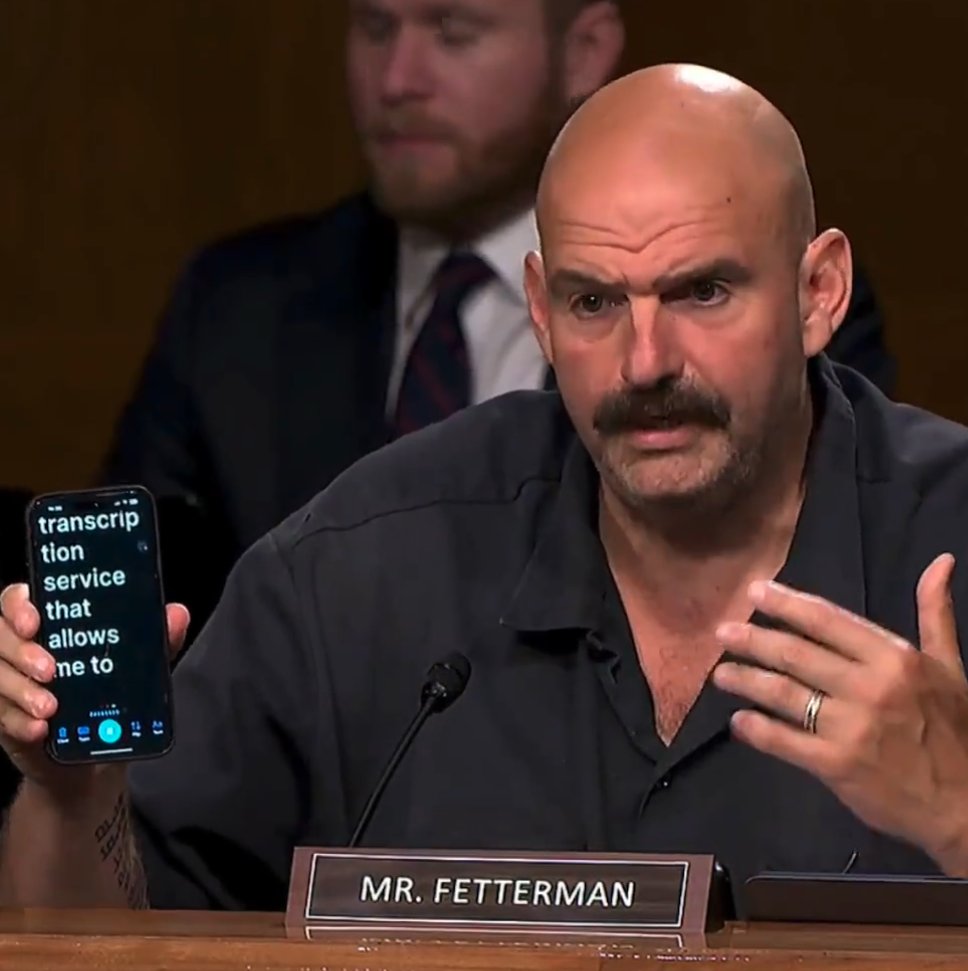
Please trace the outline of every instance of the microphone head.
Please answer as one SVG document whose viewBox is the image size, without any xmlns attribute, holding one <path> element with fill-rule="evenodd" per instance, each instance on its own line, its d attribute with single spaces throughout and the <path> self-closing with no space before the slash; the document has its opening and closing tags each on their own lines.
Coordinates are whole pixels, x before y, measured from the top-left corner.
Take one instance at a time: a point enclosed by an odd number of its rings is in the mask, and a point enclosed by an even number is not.
<svg viewBox="0 0 968 971">
<path fill-rule="evenodd" d="M 471 664 L 463 654 L 455 652 L 434 664 L 429 670 L 421 692 L 421 701 L 425 704 L 433 698 L 433 710 L 437 712 L 444 710 L 463 693 L 471 674 Z"/>
</svg>

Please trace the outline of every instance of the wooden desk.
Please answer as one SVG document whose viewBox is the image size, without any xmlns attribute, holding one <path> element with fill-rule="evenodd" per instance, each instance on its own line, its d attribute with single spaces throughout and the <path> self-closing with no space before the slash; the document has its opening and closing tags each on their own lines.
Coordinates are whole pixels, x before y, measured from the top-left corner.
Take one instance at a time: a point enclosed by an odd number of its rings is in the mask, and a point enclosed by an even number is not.
<svg viewBox="0 0 968 971">
<path fill-rule="evenodd" d="M 605 971 L 609 968 L 666 968 L 680 961 L 688 968 L 769 968 L 778 971 L 857 971 L 871 967 L 884 971 L 919 971 L 968 967 L 968 930 L 736 924 L 680 950 L 645 941 L 623 945 L 534 943 L 520 944 L 383 941 L 346 936 L 315 942 L 288 939 L 281 915 L 87 911 L 0 912 L 0 968 L 4 971 L 73 971 L 77 969 L 110 969 L 114 971 L 228 971 L 235 968 L 250 971 Z"/>
</svg>

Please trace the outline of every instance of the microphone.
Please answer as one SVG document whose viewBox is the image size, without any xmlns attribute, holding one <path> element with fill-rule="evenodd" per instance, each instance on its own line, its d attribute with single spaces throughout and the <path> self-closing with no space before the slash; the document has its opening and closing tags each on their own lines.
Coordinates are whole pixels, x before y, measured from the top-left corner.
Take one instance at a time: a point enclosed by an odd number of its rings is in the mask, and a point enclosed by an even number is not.
<svg viewBox="0 0 968 971">
<path fill-rule="evenodd" d="M 467 658 L 459 653 L 453 653 L 431 666 L 421 690 L 421 706 L 391 756 L 362 812 L 348 846 L 352 848 L 357 846 L 368 825 L 382 794 L 400 762 L 419 731 L 430 715 L 445 710 L 462 694 L 470 677 L 471 667 Z"/>
</svg>

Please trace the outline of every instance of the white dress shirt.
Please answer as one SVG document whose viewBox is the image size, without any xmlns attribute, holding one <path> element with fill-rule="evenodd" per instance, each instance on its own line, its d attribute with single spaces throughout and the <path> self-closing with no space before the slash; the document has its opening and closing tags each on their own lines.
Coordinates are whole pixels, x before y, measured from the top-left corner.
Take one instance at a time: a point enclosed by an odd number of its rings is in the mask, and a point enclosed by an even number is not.
<svg viewBox="0 0 968 971">
<path fill-rule="evenodd" d="M 463 304 L 460 316 L 471 372 L 471 404 L 478 403 L 511 390 L 542 388 L 545 382 L 546 364 L 532 329 L 524 288 L 524 260 L 527 253 L 539 247 L 534 212 L 529 210 L 462 248 L 473 251 L 494 270 L 495 276 L 472 293 Z M 405 228 L 401 232 L 397 269 L 396 336 L 387 400 L 387 415 L 392 415 L 409 353 L 433 302 L 432 282 L 435 272 L 450 250 L 448 244 L 422 231 Z"/>
</svg>

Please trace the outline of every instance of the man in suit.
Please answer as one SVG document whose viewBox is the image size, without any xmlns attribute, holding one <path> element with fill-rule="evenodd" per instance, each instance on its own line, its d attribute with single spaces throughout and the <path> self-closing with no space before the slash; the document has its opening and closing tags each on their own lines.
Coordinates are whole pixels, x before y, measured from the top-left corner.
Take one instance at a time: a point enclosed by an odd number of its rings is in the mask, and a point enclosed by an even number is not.
<svg viewBox="0 0 968 971">
<path fill-rule="evenodd" d="M 508 390 L 541 387 L 551 379 L 530 327 L 522 276 L 523 258 L 537 244 L 531 203 L 546 149 L 572 109 L 615 72 L 625 41 L 620 11 L 610 0 L 352 0 L 347 53 L 349 99 L 369 171 L 369 191 L 323 213 L 255 229 L 206 249 L 186 268 L 172 296 L 159 336 L 121 421 L 105 467 L 106 481 L 141 481 L 173 508 L 163 515 L 163 546 L 169 554 L 169 594 L 192 604 L 197 619 L 219 592 L 225 571 L 238 553 L 362 456 L 395 436 Z M 831 357 L 855 366 L 889 391 L 892 371 L 870 289 L 858 279 L 850 314 L 830 349 Z M 164 525 L 190 513 L 197 521 L 166 532 Z"/>
</svg>

